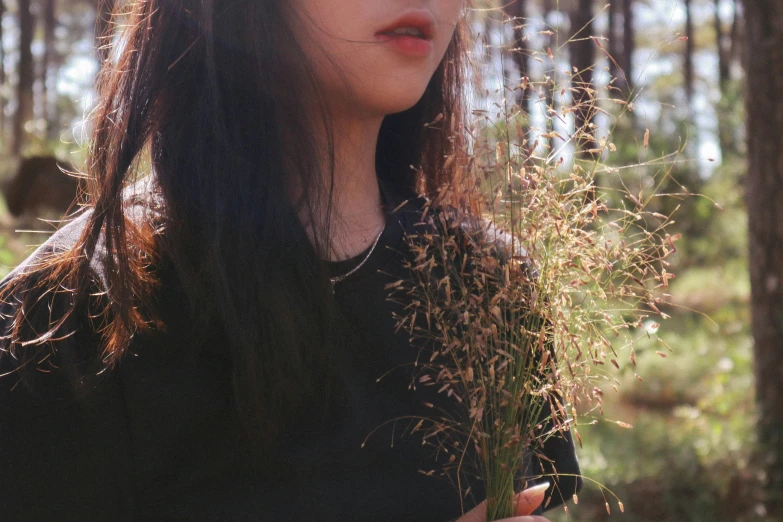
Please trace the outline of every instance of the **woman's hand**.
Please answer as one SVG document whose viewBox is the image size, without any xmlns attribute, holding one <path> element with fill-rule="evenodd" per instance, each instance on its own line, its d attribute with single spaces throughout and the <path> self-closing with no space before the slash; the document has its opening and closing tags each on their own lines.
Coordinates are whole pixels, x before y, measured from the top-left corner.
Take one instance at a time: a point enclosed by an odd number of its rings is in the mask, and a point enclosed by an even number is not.
<svg viewBox="0 0 783 522">
<path fill-rule="evenodd" d="M 527 489 L 515 495 L 514 517 L 505 519 L 497 522 L 550 522 L 546 518 L 539 516 L 529 516 L 544 500 L 545 492 L 549 486 L 548 482 Z M 486 500 L 457 520 L 456 522 L 486 522 Z"/>
</svg>

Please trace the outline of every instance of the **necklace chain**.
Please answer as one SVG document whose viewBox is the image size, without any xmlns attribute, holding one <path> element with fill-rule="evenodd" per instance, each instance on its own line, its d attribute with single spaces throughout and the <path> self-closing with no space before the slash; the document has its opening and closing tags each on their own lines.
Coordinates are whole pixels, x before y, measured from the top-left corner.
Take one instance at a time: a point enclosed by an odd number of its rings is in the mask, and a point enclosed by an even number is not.
<svg viewBox="0 0 783 522">
<path fill-rule="evenodd" d="M 361 268 L 369 258 L 377 245 L 382 234 L 386 227 L 385 223 L 384 226 L 378 234 L 369 251 L 362 261 L 355 267 L 345 274 L 338 276 L 330 278 L 332 293 L 334 293 L 334 287 L 336 283 L 342 281 L 352 274 Z"/>
</svg>

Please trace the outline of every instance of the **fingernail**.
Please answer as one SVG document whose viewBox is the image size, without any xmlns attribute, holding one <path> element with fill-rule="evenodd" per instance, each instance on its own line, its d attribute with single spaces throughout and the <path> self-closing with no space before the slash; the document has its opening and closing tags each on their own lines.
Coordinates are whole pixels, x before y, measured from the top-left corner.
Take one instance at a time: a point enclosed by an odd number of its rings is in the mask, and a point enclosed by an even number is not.
<svg viewBox="0 0 783 522">
<path fill-rule="evenodd" d="M 525 489 L 522 493 L 535 496 L 543 495 L 550 486 L 550 482 L 545 482 L 540 484 L 539 484 L 529 488 Z"/>
<path fill-rule="evenodd" d="M 515 499 L 515 515 L 519 516 L 530 515 L 536 508 L 540 506 L 544 499 L 546 490 L 551 485 L 547 482 L 526 489 L 519 493 Z"/>
</svg>

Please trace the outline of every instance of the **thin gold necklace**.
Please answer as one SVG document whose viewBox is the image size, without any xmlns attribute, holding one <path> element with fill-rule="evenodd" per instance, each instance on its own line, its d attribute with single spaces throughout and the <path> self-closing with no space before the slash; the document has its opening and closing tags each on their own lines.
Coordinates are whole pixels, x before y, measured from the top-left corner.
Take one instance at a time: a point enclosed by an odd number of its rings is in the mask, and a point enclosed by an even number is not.
<svg viewBox="0 0 783 522">
<path fill-rule="evenodd" d="M 334 294 L 335 290 L 335 284 L 342 281 L 349 276 L 354 273 L 362 267 L 369 258 L 377 245 L 382 234 L 386 227 L 386 223 L 378 234 L 369 251 L 362 261 L 355 267 L 351 270 L 345 274 L 338 276 L 330 278 L 331 286 L 332 293 Z"/>
</svg>

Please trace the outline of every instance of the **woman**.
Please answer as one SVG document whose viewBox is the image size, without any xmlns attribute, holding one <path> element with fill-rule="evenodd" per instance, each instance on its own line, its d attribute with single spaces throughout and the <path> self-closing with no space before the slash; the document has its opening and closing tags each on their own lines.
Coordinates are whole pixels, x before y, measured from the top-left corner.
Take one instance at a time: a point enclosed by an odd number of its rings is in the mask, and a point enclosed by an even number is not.
<svg viewBox="0 0 783 522">
<path fill-rule="evenodd" d="M 413 436 L 400 437 L 393 419 L 422 413 L 422 397 L 408 389 L 413 351 L 406 337 L 394 333 L 391 304 L 385 302 L 384 284 L 402 273 L 403 233 L 412 232 L 423 201 L 416 193 L 431 191 L 453 175 L 441 159 L 457 147 L 447 131 L 460 125 L 463 0 L 136 0 L 129 3 L 129 22 L 98 82 L 102 103 L 96 111 L 87 171 L 89 199 L 84 212 L 57 233 L 3 282 L 5 340 L 0 362 L 0 454 L 0 502 L 13 520 L 453 520 L 483 499 L 478 485 L 464 499 L 451 484 L 418 471 L 437 467 L 431 451 Z M 544 448 L 562 474 L 578 473 L 570 438 Z M 529 514 L 544 498 L 544 486 L 519 495 L 519 514 Z M 579 486 L 563 476 L 551 501 L 552 507 Z M 481 508 L 462 520 L 481 520 Z M 149 177 L 138 165 L 151 164 Z"/>
</svg>

